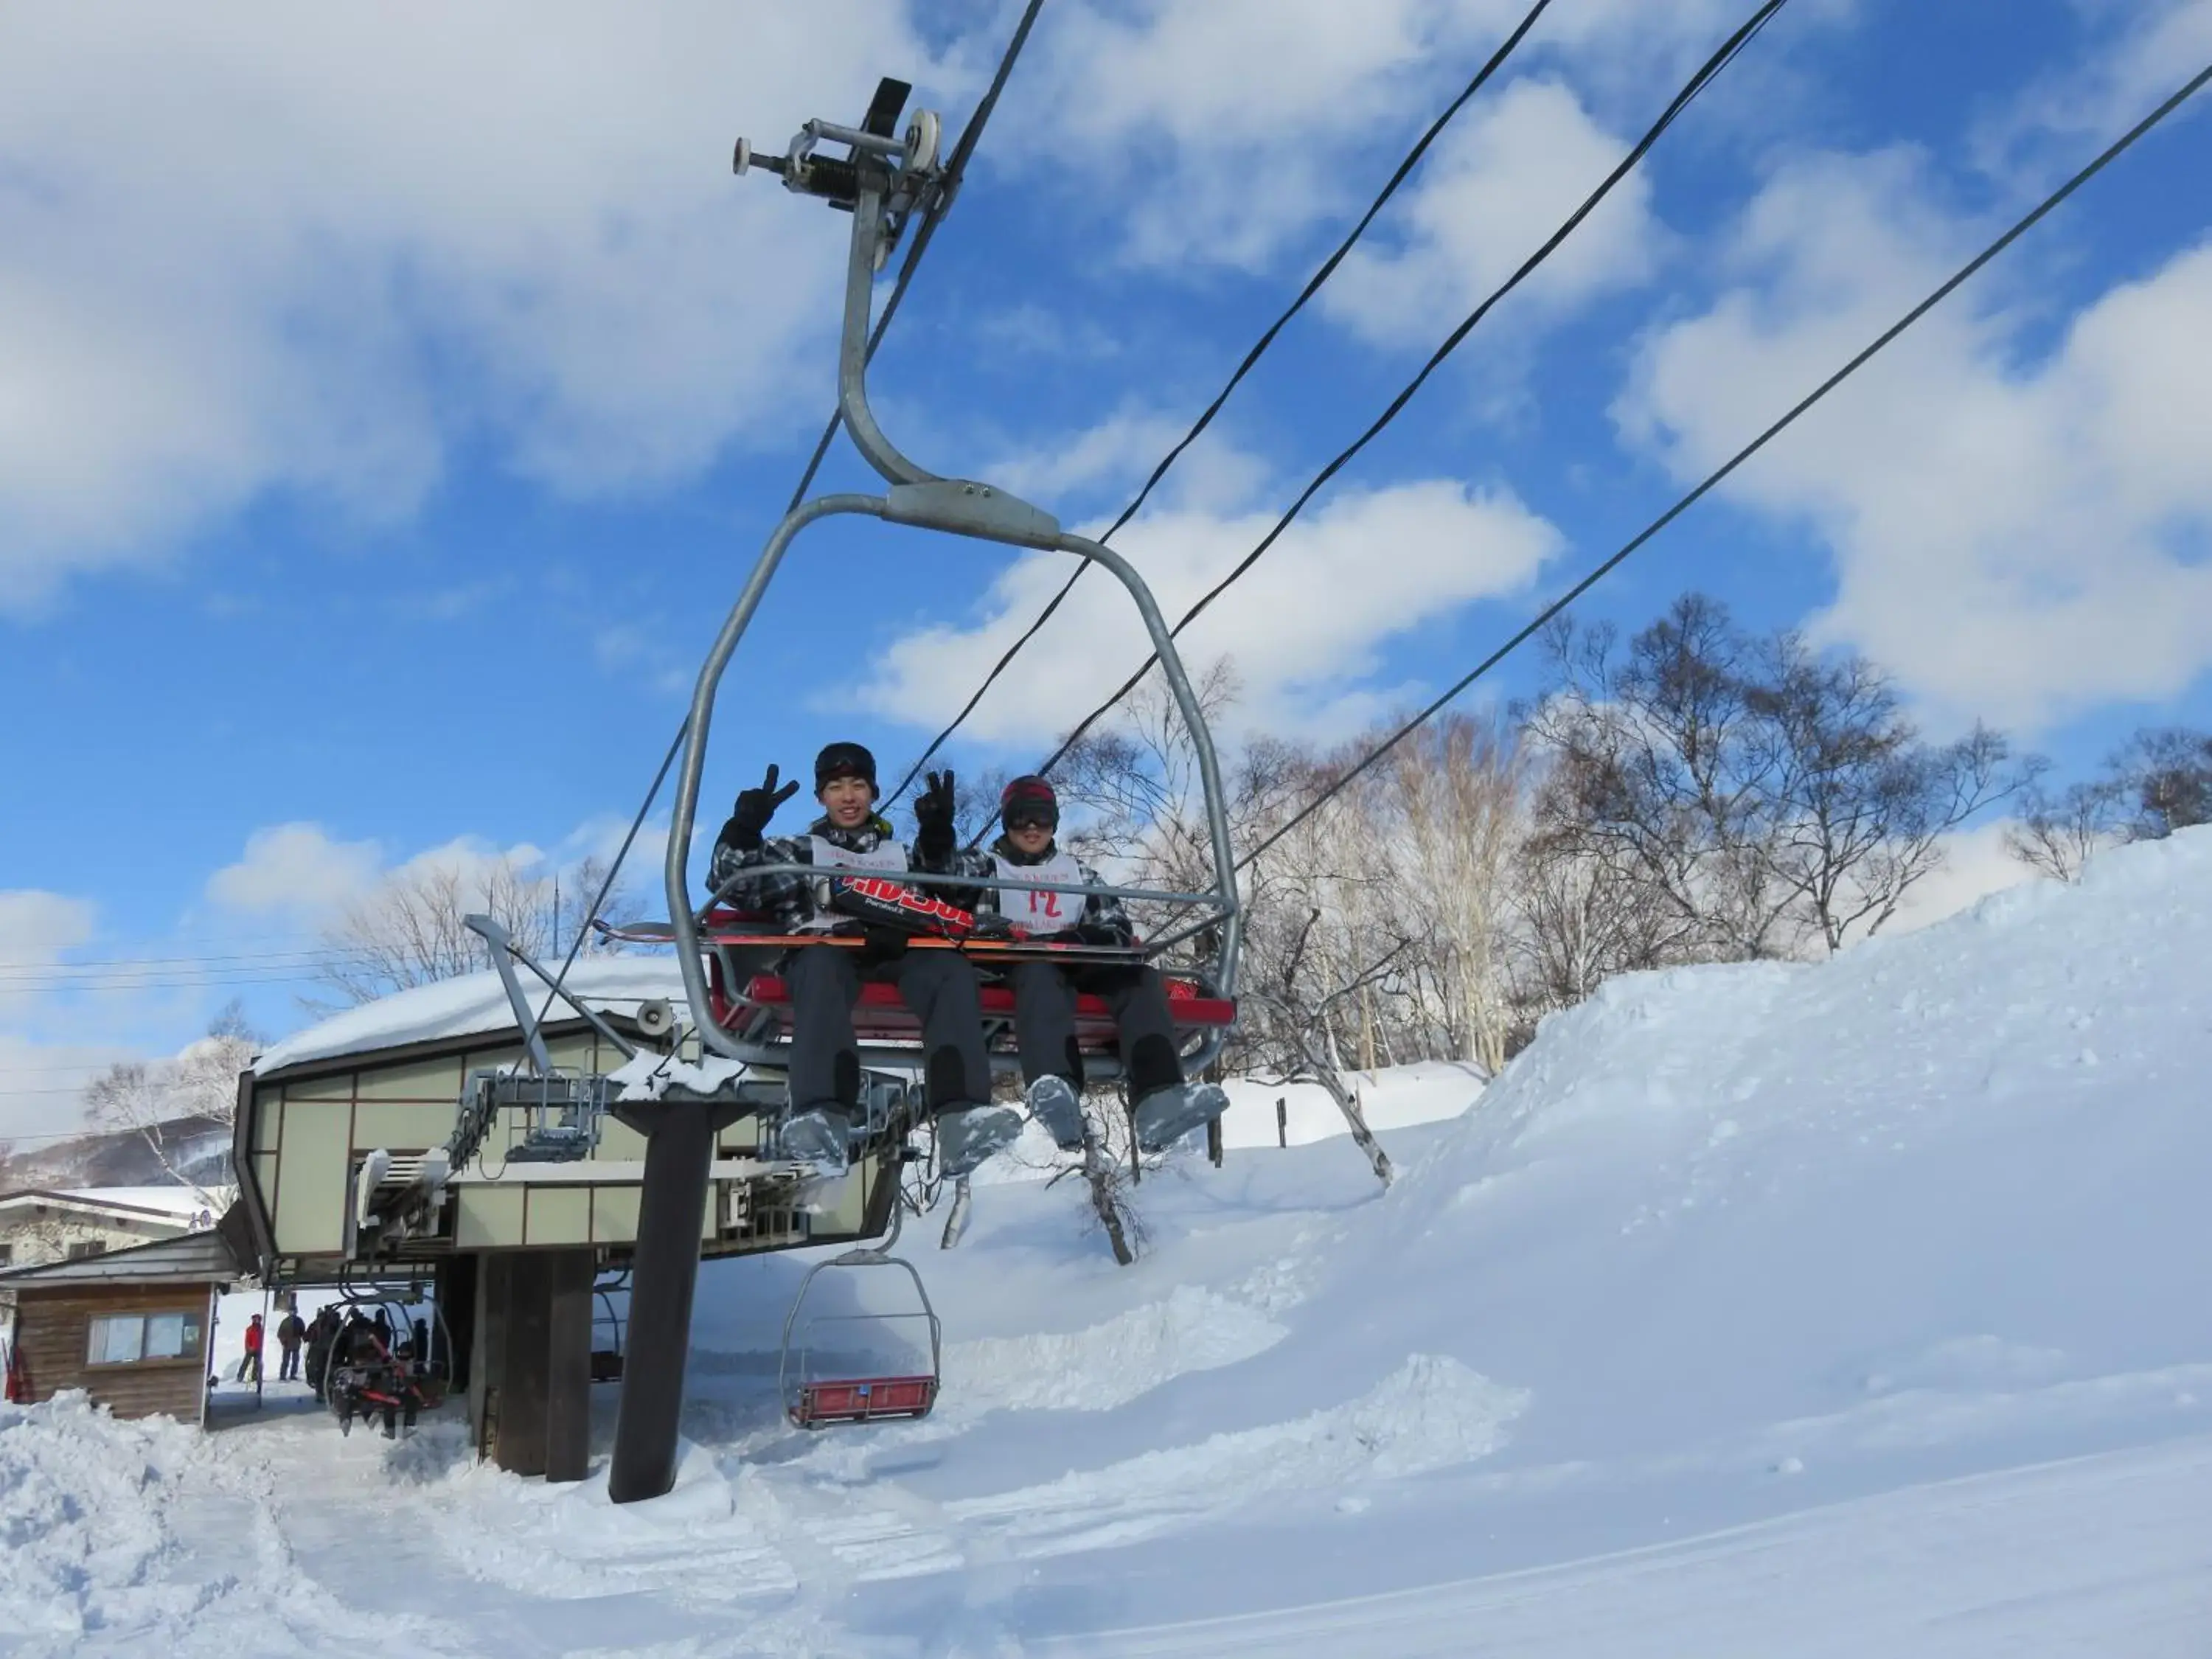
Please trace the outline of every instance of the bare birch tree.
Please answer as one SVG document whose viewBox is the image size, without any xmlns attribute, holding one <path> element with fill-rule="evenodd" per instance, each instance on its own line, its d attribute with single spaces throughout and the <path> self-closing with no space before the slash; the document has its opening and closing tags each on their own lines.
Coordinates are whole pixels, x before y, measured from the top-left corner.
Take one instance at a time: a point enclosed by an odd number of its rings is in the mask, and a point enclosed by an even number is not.
<svg viewBox="0 0 2212 1659">
<path fill-rule="evenodd" d="M 83 1093 L 88 1119 L 100 1128 L 137 1133 L 173 1183 L 191 1188 L 209 1209 L 220 1212 L 228 1196 L 188 1176 L 183 1165 L 183 1146 L 193 1125 L 233 1126 L 240 1075 L 248 1068 L 261 1042 L 245 1023 L 240 1006 L 234 1000 L 210 1023 L 207 1034 L 167 1060 L 118 1062 L 93 1079 Z"/>
<path fill-rule="evenodd" d="M 483 941 L 465 926 L 465 916 L 483 911 L 501 923 L 522 949 L 541 957 L 566 951 L 580 939 L 583 954 L 605 954 L 622 948 L 586 928 L 589 907 L 607 877 L 605 862 L 591 856 L 566 869 L 538 869 L 504 855 L 480 860 L 426 864 L 396 872 L 325 932 L 323 943 L 333 959 L 318 975 L 348 1006 L 483 969 L 489 963 Z M 599 919 L 614 924 L 631 918 L 636 907 L 617 886 Z"/>
<path fill-rule="evenodd" d="M 1374 839 L 1396 875 L 1395 903 L 1416 921 L 1434 969 L 1445 991 L 1448 1036 L 1458 1058 L 1472 1061 L 1492 1076 L 1502 1067 L 1513 1018 L 1504 974 L 1513 863 L 1525 832 L 1521 757 L 1515 732 L 1495 720 L 1452 714 L 1415 733 L 1390 754 L 1387 796 L 1370 809 L 1385 816 Z"/>
<path fill-rule="evenodd" d="M 1610 632 L 1559 627 L 1551 635 L 1554 684 L 1528 720 L 1547 764 L 1536 805 L 1540 842 L 1551 855 L 1602 866 L 1605 887 L 1642 886 L 1667 924 L 1655 945 L 1662 961 L 1686 962 L 1797 955 L 1808 944 L 1832 951 L 1882 927 L 1912 886 L 1941 866 L 1947 834 L 2021 786 L 2029 774 L 1999 735 L 1981 727 L 1952 745 L 1928 745 L 1904 715 L 1888 678 L 1855 653 L 1816 653 L 1789 630 L 1757 640 L 1737 628 L 1719 604 L 1692 592 L 1619 650 Z"/>
</svg>

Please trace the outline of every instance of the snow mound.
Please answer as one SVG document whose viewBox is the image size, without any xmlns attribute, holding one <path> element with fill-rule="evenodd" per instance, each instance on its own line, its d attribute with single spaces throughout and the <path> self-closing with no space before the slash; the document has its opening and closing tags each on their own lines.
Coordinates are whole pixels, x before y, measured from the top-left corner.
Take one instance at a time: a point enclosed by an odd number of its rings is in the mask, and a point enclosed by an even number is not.
<svg viewBox="0 0 2212 1659">
<path fill-rule="evenodd" d="M 158 1495 L 169 1469 L 187 1460 L 194 1432 L 166 1418 L 118 1424 L 92 1407 L 82 1393 L 71 1392 L 34 1411 L 0 1406 L 0 1630 L 21 1636 L 73 1636 L 100 1626 L 188 1613 L 201 1598 L 194 1587 L 159 1583 L 152 1570 L 170 1543 Z"/>
<path fill-rule="evenodd" d="M 944 1354 L 945 1395 L 961 1417 L 994 1409 L 1105 1411 L 1117 1407 L 1183 1374 L 1233 1365 L 1265 1352 L 1287 1334 L 1283 1328 L 1246 1305 L 1194 1286 L 1179 1285 L 1164 1301 L 1145 1304 L 1103 1322 L 1070 1334 L 1024 1335 L 948 1343 Z"/>
<path fill-rule="evenodd" d="M 1382 1131 L 1434 1122 L 1462 1115 L 1474 1107 L 1487 1080 L 1480 1069 L 1469 1062 L 1422 1060 L 1346 1076 L 1371 1129 Z M 1248 1079 L 1231 1079 L 1224 1085 L 1231 1103 L 1223 1120 L 1224 1144 L 1231 1148 L 1276 1147 L 1279 1139 L 1291 1146 L 1302 1146 L 1350 1133 L 1343 1115 L 1327 1091 L 1317 1083 L 1272 1084 Z M 1279 1127 L 1276 1112 L 1279 1100 L 1284 1108 Z"/>
<path fill-rule="evenodd" d="M 2189 1321 L 2147 1312 L 2203 1306 L 2212 1294 L 2212 1230 L 2200 1191 L 2212 1146 L 2201 1080 L 2211 1072 L 2212 830 L 2110 854 L 2075 888 L 2042 883 L 1996 894 L 1965 915 L 1816 964 L 1741 964 L 1623 976 L 1546 1025 L 1464 1119 L 1445 1127 L 1386 1200 L 1382 1224 L 1342 1229 L 1327 1248 L 1339 1281 L 1330 1311 L 1365 1323 L 1384 1351 L 1433 1345 L 1440 1305 L 1462 1310 L 1468 1363 L 1534 1391 L 1525 1451 L 1579 1457 L 1604 1448 L 1656 1450 L 1761 1423 L 1848 1417 L 1883 1380 L 1905 1376 L 1981 1396 L 2156 1372 L 2208 1357 Z M 1372 1286 L 1386 1273 L 1400 1282 L 1379 1307 Z"/>
<path fill-rule="evenodd" d="M 948 1517 L 991 1534 L 1016 1555 L 1045 1556 L 1131 1541 L 1274 1495 L 1337 1492 L 1361 1480 L 1401 1478 L 1476 1461 L 1497 1450 L 1508 1425 L 1528 1403 L 1525 1392 L 1500 1386 L 1449 1358 L 1414 1353 L 1362 1397 L 1291 1421 L 1217 1434 L 1196 1444 L 1149 1452 L 1098 1470 L 1070 1473 L 1054 1482 L 946 1505 Z"/>
</svg>

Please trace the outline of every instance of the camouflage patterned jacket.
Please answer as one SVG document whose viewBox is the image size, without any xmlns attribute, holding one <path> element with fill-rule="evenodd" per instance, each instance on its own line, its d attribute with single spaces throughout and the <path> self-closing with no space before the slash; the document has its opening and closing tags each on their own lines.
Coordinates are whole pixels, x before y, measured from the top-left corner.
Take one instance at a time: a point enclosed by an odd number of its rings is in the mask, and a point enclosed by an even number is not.
<svg viewBox="0 0 2212 1659">
<path fill-rule="evenodd" d="M 871 854 L 890 845 L 902 847 L 913 869 L 939 873 L 989 874 L 993 867 L 988 855 L 955 850 L 948 860 L 926 860 L 911 847 L 899 843 L 889 822 L 876 815 L 851 830 L 836 827 L 825 814 L 800 836 L 770 837 L 751 851 L 738 848 L 726 822 L 717 841 L 709 865 L 708 888 L 729 907 L 771 917 L 778 931 L 792 932 L 808 927 L 818 915 L 814 881 L 794 872 L 744 877 L 745 870 L 779 864 L 812 866 L 816 836 L 856 854 Z M 975 909 L 982 896 L 975 889 L 933 887 L 927 890 L 965 908 Z M 859 932 L 860 922 L 841 921 L 833 932 Z"/>
</svg>

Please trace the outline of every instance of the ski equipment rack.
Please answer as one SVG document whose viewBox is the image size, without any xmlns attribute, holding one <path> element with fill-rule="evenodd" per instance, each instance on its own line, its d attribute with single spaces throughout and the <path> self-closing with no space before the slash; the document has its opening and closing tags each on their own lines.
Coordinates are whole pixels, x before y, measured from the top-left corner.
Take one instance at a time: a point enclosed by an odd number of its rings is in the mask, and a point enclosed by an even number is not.
<svg viewBox="0 0 2212 1659">
<path fill-rule="evenodd" d="M 917 1268 L 894 1253 L 901 1229 L 901 1206 L 894 1202 L 890 1234 L 880 1246 L 851 1249 L 810 1267 L 786 1316 L 779 1352 L 778 1391 L 787 1414 L 795 1425 L 808 1430 L 891 1419 L 917 1419 L 928 1415 L 936 1402 L 941 1382 L 942 1327 Z M 885 1324 L 917 1320 L 926 1322 L 929 1344 L 928 1372 L 824 1378 L 812 1375 L 813 1343 L 807 1338 L 815 1327 L 831 1324 Z M 912 1281 L 920 1305 L 908 1312 L 818 1315 L 801 1326 L 799 1316 L 818 1276 L 826 1270 L 893 1267 L 903 1270 Z"/>
</svg>

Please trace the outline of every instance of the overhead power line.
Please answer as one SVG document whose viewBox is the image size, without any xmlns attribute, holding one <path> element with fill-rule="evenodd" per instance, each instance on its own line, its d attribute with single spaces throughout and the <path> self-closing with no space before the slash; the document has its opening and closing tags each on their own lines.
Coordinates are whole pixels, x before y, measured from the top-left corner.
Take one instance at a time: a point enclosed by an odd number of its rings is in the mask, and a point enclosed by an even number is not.
<svg viewBox="0 0 2212 1659">
<path fill-rule="evenodd" d="M 1622 562 L 1646 544 L 2056 209 L 2212 82 L 2212 64 L 2208 66 L 2042 201 L 1614 553 L 1605 559 L 1430 704 L 1386 738 L 1310 802 L 1242 857 L 1236 867 L 1245 868 L 1511 653 Z"/>
<path fill-rule="evenodd" d="M 1099 540 L 1106 544 L 1132 520 L 1172 466 L 1211 424 L 1238 386 L 1281 332 L 1323 286 L 1449 124 L 1507 61 L 1552 2 L 1538 0 L 1457 95 L 1429 125 L 1347 234 L 1315 272 L 1287 308 L 1262 332 L 1224 385 L 1185 434 L 1167 453 Z M 887 799 L 896 801 L 974 710 L 1023 649 L 1047 623 L 1091 565 L 1085 557 L 1018 638 L 998 660 L 950 723 L 933 739 Z"/>
<path fill-rule="evenodd" d="M 125 991 L 147 991 L 216 988 L 238 986 L 295 984 L 319 976 L 311 970 L 285 971 L 187 977 L 121 975 L 109 979 L 46 981 L 14 981 L 0 983 L 0 995 L 64 995 Z"/>
<path fill-rule="evenodd" d="M 326 947 L 316 950 L 271 951 L 211 952 L 173 957 L 154 956 L 99 958 L 71 958 L 64 960 L 45 957 L 0 957 L 0 975 L 13 971 L 44 971 L 49 969 L 88 969 L 161 965 L 194 965 L 214 963 L 283 961 L 328 955 Z"/>
<path fill-rule="evenodd" d="M 1415 375 L 1359 437 L 1322 468 L 1255 548 L 1183 615 L 1170 632 L 1176 637 L 1265 555 L 1320 491 L 1395 419 L 1437 369 L 1503 299 L 1537 270 L 1640 162 L 1680 115 L 1770 22 L 1788 0 L 1765 0 L 1696 71 L 1657 119 L 1607 177 L 1545 242 L 1450 332 Z M 1098 720 L 1139 684 L 1159 659 L 1155 652 L 1116 690 L 1079 723 L 1037 770 L 1048 774 Z"/>
</svg>

